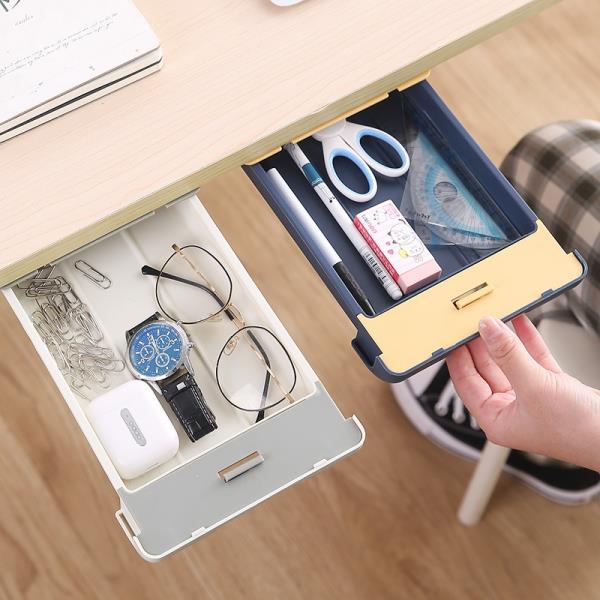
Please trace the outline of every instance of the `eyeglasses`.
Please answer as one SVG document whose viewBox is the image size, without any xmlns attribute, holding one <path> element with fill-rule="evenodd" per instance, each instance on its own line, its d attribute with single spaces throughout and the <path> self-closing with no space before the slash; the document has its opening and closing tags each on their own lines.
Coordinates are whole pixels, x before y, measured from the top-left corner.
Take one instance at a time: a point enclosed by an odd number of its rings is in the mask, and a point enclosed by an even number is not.
<svg viewBox="0 0 600 600">
<path fill-rule="evenodd" d="M 215 337 L 222 341 L 222 334 L 212 329 L 207 324 L 221 322 L 225 316 L 235 327 L 235 331 L 230 335 L 222 346 L 216 360 L 215 377 L 220 392 L 229 403 L 239 410 L 258 413 L 257 422 L 264 417 L 264 412 L 285 400 L 293 402 L 291 395 L 297 381 L 296 369 L 287 349 L 274 333 L 265 327 L 247 324 L 238 308 L 232 303 L 233 287 L 232 279 L 223 263 L 213 254 L 205 248 L 195 245 L 180 246 L 173 244 L 173 251 L 160 270 L 147 265 L 142 266 L 142 274 L 156 277 L 155 295 L 157 303 L 162 313 L 168 318 L 183 325 L 205 325 L 201 336 L 196 336 L 197 344 L 203 347 L 215 342 Z"/>
</svg>

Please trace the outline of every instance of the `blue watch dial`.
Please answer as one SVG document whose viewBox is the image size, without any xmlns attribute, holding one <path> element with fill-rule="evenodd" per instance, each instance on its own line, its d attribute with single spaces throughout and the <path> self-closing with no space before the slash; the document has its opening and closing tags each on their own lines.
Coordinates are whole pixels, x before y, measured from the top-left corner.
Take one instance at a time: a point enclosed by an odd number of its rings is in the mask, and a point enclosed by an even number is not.
<svg viewBox="0 0 600 600">
<path fill-rule="evenodd" d="M 184 341 L 178 330 L 170 324 L 161 322 L 146 325 L 134 334 L 129 343 L 129 354 L 130 364 L 142 377 L 157 378 L 168 374 L 181 364 L 184 354 Z"/>
</svg>

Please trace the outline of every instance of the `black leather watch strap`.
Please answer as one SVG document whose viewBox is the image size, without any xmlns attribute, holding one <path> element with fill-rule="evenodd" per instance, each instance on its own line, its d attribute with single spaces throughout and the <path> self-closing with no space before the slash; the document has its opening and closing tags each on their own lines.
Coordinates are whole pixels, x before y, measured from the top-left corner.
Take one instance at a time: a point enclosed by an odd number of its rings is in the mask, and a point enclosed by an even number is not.
<svg viewBox="0 0 600 600">
<path fill-rule="evenodd" d="M 217 429 L 216 418 L 205 402 L 201 391 L 193 377 L 186 369 L 182 369 L 166 380 L 157 382 L 164 397 L 168 402 L 191 441 L 195 441 L 207 434 Z"/>
<path fill-rule="evenodd" d="M 129 343 L 129 341 L 138 330 L 145 326 L 158 320 L 161 316 L 159 312 L 155 312 L 154 314 L 149 317 L 126 332 L 125 336 L 126 338 L 126 342 Z"/>
</svg>

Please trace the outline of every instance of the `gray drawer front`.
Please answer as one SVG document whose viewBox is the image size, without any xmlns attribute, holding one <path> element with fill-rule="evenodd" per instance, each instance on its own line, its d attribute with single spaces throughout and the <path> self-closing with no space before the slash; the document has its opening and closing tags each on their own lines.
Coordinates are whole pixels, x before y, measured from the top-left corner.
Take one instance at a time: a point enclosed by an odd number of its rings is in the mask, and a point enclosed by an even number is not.
<svg viewBox="0 0 600 600">
<path fill-rule="evenodd" d="M 151 555 L 159 555 L 197 536 L 216 525 L 315 471 L 315 464 L 335 459 L 361 446 L 365 433 L 353 418 L 345 419 L 322 386 L 318 383 L 316 393 L 279 414 L 258 424 L 249 431 L 240 435 L 155 482 L 132 493 L 120 488 L 119 494 L 123 503 L 141 531 L 137 537 L 144 550 Z M 218 472 L 255 451 L 264 456 L 264 462 L 226 483 L 219 477 Z"/>
</svg>

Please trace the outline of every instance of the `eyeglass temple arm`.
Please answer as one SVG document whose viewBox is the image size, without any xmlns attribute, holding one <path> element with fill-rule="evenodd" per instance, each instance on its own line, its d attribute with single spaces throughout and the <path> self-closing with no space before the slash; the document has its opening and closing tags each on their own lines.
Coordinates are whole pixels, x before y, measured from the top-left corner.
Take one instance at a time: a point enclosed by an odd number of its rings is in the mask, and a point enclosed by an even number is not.
<svg viewBox="0 0 600 600">
<path fill-rule="evenodd" d="M 162 271 L 148 265 L 143 265 L 141 269 L 142 274 L 156 277 L 160 276 L 166 279 L 172 280 L 199 288 L 205 291 L 223 308 L 225 304 L 218 295 L 208 287 L 200 283 Z M 267 367 L 271 367 L 268 356 L 257 339 L 251 331 L 247 331 L 249 337 L 254 342 L 264 361 Z M 268 392 L 271 376 L 267 370 L 263 391 L 263 400 L 266 400 Z M 225 308 L 225 314 L 232 320 L 234 320 L 234 314 Z M 264 411 L 260 410 L 258 421 L 264 415 Z"/>
<path fill-rule="evenodd" d="M 162 272 L 155 268 L 145 264 L 141 269 L 142 274 L 157 277 L 161 277 L 196 287 L 201 289 L 206 292 L 218 303 L 221 308 L 225 307 L 225 304 L 219 296 L 212 290 L 208 287 L 200 283 L 162 271 Z M 228 309 L 226 307 L 224 311 L 230 320 L 234 320 L 235 315 Z"/>
</svg>

